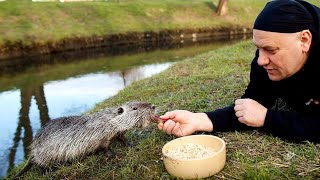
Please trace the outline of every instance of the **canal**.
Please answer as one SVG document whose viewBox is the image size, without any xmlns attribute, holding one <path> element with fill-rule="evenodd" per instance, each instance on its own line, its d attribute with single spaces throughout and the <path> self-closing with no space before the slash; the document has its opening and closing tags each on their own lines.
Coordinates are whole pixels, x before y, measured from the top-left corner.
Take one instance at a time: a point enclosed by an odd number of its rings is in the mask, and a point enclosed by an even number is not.
<svg viewBox="0 0 320 180">
<path fill-rule="evenodd" d="M 123 51 L 119 48 L 114 50 L 106 49 L 94 49 L 43 56 L 30 57 L 22 59 L 13 59 L 0 61 L 0 178 L 5 176 L 10 168 L 12 168 L 22 162 L 28 155 L 28 148 L 35 134 L 39 128 L 52 119 L 64 116 L 79 115 L 91 109 L 98 103 L 118 93 L 118 91 L 129 85 L 133 82 L 156 74 L 166 69 L 176 62 L 180 60 L 213 50 L 221 47 L 231 45 L 249 37 L 244 36 L 233 38 L 227 37 L 223 38 L 186 43 L 182 42 L 173 46 L 157 48 L 155 47 L 148 49 L 134 49 Z"/>
</svg>

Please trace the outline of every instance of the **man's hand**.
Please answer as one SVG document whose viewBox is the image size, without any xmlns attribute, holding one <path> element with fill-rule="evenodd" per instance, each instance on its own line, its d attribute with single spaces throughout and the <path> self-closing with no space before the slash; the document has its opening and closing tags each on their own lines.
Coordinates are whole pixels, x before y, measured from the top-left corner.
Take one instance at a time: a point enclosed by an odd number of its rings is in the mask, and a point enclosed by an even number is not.
<svg viewBox="0 0 320 180">
<path fill-rule="evenodd" d="M 256 127 L 262 127 L 264 124 L 267 111 L 267 108 L 266 108 L 259 103 L 254 100 L 250 99 L 239 99 L 235 101 L 235 105 L 234 110 L 235 110 L 235 114 L 238 118 L 239 122 L 246 124 L 247 126 Z"/>
<path fill-rule="evenodd" d="M 164 121 L 164 123 L 160 122 L 157 127 L 168 134 L 172 134 L 179 137 L 189 135 L 197 131 L 202 131 L 211 132 L 213 129 L 212 123 L 211 121 L 205 113 L 194 113 L 189 111 L 183 110 L 174 110 L 176 111 L 171 111 L 166 113 L 162 116 L 160 116 L 160 119 Z"/>
</svg>

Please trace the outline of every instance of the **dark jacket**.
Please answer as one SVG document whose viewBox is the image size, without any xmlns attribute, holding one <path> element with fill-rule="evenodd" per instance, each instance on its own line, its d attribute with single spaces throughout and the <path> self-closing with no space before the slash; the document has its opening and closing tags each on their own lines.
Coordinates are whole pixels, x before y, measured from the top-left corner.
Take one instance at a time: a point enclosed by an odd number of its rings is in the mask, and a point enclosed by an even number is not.
<svg viewBox="0 0 320 180">
<path fill-rule="evenodd" d="M 289 78 L 279 81 L 271 81 L 265 69 L 257 64 L 258 51 L 251 65 L 250 82 L 244 94 L 241 98 L 250 98 L 255 100 L 260 103 L 268 109 L 264 125 L 261 129 L 274 135 L 296 141 L 302 141 L 306 140 L 320 142 L 320 104 L 316 104 L 315 101 L 320 101 L 320 56 L 316 55 L 320 53 L 314 53 L 310 56 L 302 70 Z M 206 113 L 212 121 L 216 131 L 244 130 L 253 129 L 239 122 L 236 116 L 235 117 L 234 105 Z"/>
<path fill-rule="evenodd" d="M 306 2 L 300 1 L 312 14 L 317 24 L 318 31 L 313 33 L 313 43 L 310 55 L 305 65 L 299 72 L 288 78 L 280 81 L 272 81 L 268 78 L 268 74 L 263 67 L 258 66 L 257 61 L 259 55 L 257 50 L 255 57 L 251 63 L 250 82 L 244 94 L 241 98 L 250 98 L 255 100 L 264 106 L 268 109 L 264 125 L 261 130 L 274 135 L 280 137 L 295 141 L 307 141 L 320 142 L 320 104 L 317 104 L 316 101 L 320 102 L 320 56 L 319 25 L 320 9 Z M 236 116 L 235 116 L 234 105 L 206 113 L 213 123 L 214 131 L 248 130 L 253 128 L 239 122 Z"/>
</svg>

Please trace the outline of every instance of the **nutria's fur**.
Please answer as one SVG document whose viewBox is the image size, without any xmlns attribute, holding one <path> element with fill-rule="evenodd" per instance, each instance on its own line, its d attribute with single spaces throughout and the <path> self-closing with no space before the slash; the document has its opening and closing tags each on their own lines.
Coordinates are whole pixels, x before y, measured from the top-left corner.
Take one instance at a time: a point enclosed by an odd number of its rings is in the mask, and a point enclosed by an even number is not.
<svg viewBox="0 0 320 180">
<path fill-rule="evenodd" d="M 87 115 L 63 117 L 52 120 L 39 130 L 30 146 L 30 156 L 27 164 L 14 178 L 20 177 L 25 172 L 30 169 L 34 164 L 43 167 L 48 167 L 54 164 L 60 163 L 71 162 L 72 160 L 79 159 L 84 156 L 101 149 L 107 150 L 113 138 L 117 137 L 130 129 L 137 127 L 147 127 L 151 121 L 156 121 L 155 107 L 149 103 L 141 102 L 129 102 L 117 108 L 108 108 L 100 112 Z"/>
</svg>

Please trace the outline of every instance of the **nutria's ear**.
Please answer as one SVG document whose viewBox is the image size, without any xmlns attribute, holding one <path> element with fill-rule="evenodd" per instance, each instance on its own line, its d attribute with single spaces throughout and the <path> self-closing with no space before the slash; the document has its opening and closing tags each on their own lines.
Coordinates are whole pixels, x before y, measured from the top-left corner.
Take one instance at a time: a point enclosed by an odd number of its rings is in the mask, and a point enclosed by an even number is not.
<svg viewBox="0 0 320 180">
<path fill-rule="evenodd" d="M 121 107 L 117 109 L 119 110 L 117 111 L 119 116 L 121 114 L 124 112 L 124 111 L 125 110 Z"/>
</svg>

